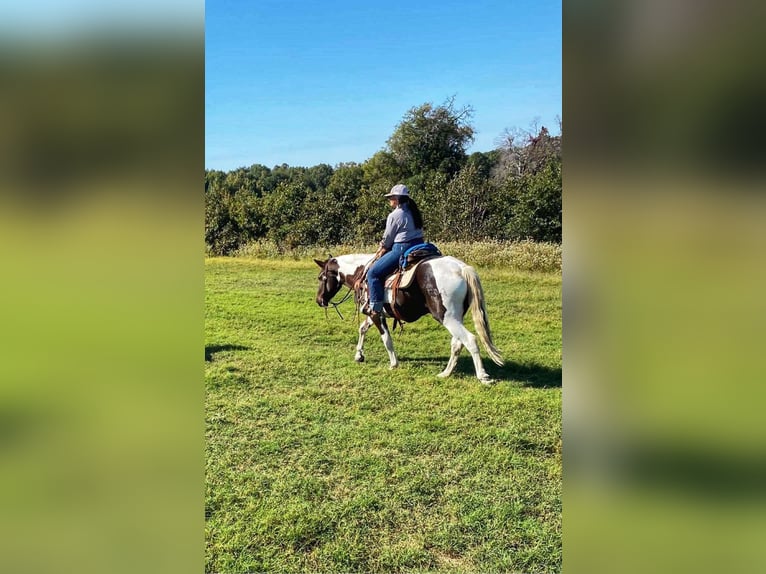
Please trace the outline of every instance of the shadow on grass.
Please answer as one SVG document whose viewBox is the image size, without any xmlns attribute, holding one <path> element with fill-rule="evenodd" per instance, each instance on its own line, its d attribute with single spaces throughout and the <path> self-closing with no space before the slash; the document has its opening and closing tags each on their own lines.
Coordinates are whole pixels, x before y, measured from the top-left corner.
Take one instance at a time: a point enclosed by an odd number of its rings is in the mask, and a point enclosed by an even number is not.
<svg viewBox="0 0 766 574">
<path fill-rule="evenodd" d="M 521 364 L 510 361 L 506 361 L 505 365 L 501 367 L 490 362 L 484 366 L 491 377 L 499 381 L 505 381 L 509 380 L 520 381 L 523 386 L 537 388 L 560 388 L 562 385 L 562 369 L 533 364 Z M 474 366 L 471 361 L 470 367 Z"/>
<path fill-rule="evenodd" d="M 223 351 L 246 350 L 250 350 L 250 347 L 238 345 L 225 344 L 223 345 L 205 345 L 205 361 L 210 363 L 213 359 L 213 354 L 219 352 Z"/>
<path fill-rule="evenodd" d="M 506 360 L 504 366 L 497 366 L 489 359 L 483 356 L 483 363 L 488 374 L 498 382 L 505 381 L 519 381 L 524 387 L 543 388 L 562 387 L 562 369 L 532 364 L 521 364 Z M 425 357 L 415 357 L 399 356 L 400 361 L 418 362 L 433 365 L 440 370 L 444 368 L 449 360 L 449 356 Z M 469 376 L 475 376 L 475 371 L 472 359 L 464 350 L 458 360 L 454 373 Z"/>
</svg>

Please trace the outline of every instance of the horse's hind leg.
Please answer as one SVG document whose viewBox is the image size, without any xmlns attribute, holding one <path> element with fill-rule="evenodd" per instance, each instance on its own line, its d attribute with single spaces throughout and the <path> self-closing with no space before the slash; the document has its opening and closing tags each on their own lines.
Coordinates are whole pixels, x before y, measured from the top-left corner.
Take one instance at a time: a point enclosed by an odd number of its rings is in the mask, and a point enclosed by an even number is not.
<svg viewBox="0 0 766 574">
<path fill-rule="evenodd" d="M 438 377 L 445 378 L 450 376 L 454 370 L 457 363 L 458 357 L 463 347 L 463 345 L 459 339 L 453 336 L 451 343 L 451 353 L 448 364 L 442 372 L 437 375 Z"/>
<path fill-rule="evenodd" d="M 477 378 L 484 383 L 490 383 L 491 379 L 484 368 L 476 338 L 472 333 L 465 328 L 461 321 L 452 316 L 448 316 L 444 318 L 443 324 L 452 335 L 456 339 L 464 345 L 470 353 L 473 360 Z M 452 361 L 452 355 L 449 362 L 448 369 Z"/>
<path fill-rule="evenodd" d="M 359 362 L 363 362 L 365 358 L 363 351 L 364 342 L 365 338 L 365 334 L 372 324 L 372 320 L 368 317 L 366 317 L 365 321 L 362 322 L 359 328 L 359 338 L 358 343 L 356 348 L 355 361 Z"/>
</svg>

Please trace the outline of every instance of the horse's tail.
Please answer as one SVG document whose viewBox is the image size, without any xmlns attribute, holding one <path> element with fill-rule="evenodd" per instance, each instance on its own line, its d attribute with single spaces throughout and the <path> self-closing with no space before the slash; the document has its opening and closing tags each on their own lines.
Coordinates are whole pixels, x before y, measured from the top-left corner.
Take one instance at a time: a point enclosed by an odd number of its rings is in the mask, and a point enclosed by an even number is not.
<svg viewBox="0 0 766 574">
<path fill-rule="evenodd" d="M 502 366 L 504 363 L 499 350 L 494 345 L 491 334 L 484 299 L 483 289 L 477 273 L 473 267 L 469 266 L 464 266 L 461 270 L 461 274 L 467 283 L 469 291 L 471 313 L 478 336 L 490 357 L 496 364 Z"/>
</svg>

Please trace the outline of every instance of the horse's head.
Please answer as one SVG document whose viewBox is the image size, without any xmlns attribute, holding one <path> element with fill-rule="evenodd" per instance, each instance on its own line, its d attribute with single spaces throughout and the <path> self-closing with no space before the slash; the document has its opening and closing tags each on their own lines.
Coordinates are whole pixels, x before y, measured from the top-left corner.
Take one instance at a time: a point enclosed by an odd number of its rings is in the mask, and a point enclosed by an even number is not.
<svg viewBox="0 0 766 574">
<path fill-rule="evenodd" d="M 316 300 L 317 304 L 321 307 L 328 307 L 331 300 L 343 286 L 343 280 L 340 273 L 338 261 L 332 257 L 325 261 L 314 259 L 315 263 L 322 269 L 318 277 L 319 285 Z"/>
</svg>

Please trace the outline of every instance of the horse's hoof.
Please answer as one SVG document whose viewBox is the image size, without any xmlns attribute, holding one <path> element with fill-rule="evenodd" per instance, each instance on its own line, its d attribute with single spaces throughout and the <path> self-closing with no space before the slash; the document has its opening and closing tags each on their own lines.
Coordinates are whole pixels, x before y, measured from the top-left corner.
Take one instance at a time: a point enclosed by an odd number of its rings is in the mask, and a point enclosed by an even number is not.
<svg viewBox="0 0 766 574">
<path fill-rule="evenodd" d="M 449 377 L 451 373 L 441 372 L 435 376 L 439 377 L 437 378 L 445 378 Z"/>
<path fill-rule="evenodd" d="M 480 378 L 479 381 L 486 386 L 492 386 L 495 382 L 496 381 L 488 377 L 485 378 Z"/>
<path fill-rule="evenodd" d="M 365 358 L 363 355 L 356 355 L 355 357 L 355 361 L 359 363 L 364 362 Z"/>
<path fill-rule="evenodd" d="M 389 366 L 389 370 L 393 370 L 398 368 L 399 364 L 397 363 L 398 364 L 393 364 Z"/>
</svg>

